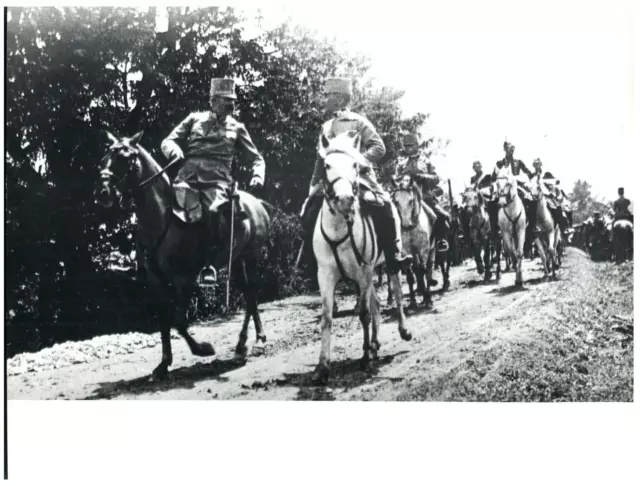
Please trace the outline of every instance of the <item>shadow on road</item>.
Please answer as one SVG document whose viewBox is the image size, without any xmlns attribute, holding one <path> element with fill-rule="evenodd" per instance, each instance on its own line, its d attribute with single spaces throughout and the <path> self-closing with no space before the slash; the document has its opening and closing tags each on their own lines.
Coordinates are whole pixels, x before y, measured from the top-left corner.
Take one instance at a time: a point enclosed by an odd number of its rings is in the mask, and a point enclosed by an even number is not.
<svg viewBox="0 0 640 486">
<path fill-rule="evenodd" d="M 245 363 L 230 359 L 224 360 L 217 359 L 209 363 L 197 363 L 191 366 L 170 370 L 168 378 L 162 381 L 150 382 L 150 375 L 130 380 L 122 380 L 114 382 L 99 383 L 97 388 L 91 396 L 85 399 L 89 400 L 110 399 L 123 395 L 139 395 L 175 389 L 192 389 L 196 383 L 206 380 L 213 380 L 225 382 L 229 379 L 220 375 L 242 367 Z"/>
<path fill-rule="evenodd" d="M 284 374 L 284 378 L 276 381 L 275 384 L 279 386 L 295 387 L 299 388 L 296 400 L 308 401 L 313 400 L 331 401 L 335 399 L 332 389 L 339 389 L 343 392 L 362 385 L 367 381 L 384 380 L 398 381 L 403 378 L 387 378 L 379 376 L 381 369 L 392 362 L 397 356 L 408 353 L 410 351 L 401 351 L 394 354 L 381 356 L 373 362 L 370 370 L 364 372 L 361 368 L 360 359 L 349 358 L 332 362 L 331 367 L 331 374 L 329 380 L 329 387 L 314 385 L 312 381 L 313 372 Z"/>
</svg>

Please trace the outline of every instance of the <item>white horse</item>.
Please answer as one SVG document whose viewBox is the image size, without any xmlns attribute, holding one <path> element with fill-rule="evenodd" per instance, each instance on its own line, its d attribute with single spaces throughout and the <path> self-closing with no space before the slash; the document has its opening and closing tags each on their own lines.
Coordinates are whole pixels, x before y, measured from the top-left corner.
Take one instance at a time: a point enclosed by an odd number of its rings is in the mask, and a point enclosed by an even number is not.
<svg viewBox="0 0 640 486">
<path fill-rule="evenodd" d="M 367 165 L 363 155 L 359 151 L 360 136 L 352 132 L 345 132 L 329 141 L 323 135 L 322 140 L 325 173 L 323 205 L 314 229 L 313 248 L 318 264 L 318 280 L 322 301 L 322 341 L 319 361 L 313 376 L 314 382 L 324 383 L 328 381 L 330 366 L 330 347 L 335 285 L 343 278 L 354 280 L 359 285 L 359 315 L 364 334 L 362 365 L 365 369 L 369 368 L 379 349 L 378 332 L 380 320 L 380 304 L 373 286 L 373 276 L 376 267 L 384 262 L 384 254 L 380 248 L 371 216 L 364 213 L 359 203 L 359 171 Z M 407 330 L 402 305 L 402 294 L 398 272 L 389 275 L 397 307 L 400 337 L 407 341 L 412 338 L 411 333 Z M 372 321 L 372 333 L 370 339 L 369 328 Z"/>
<path fill-rule="evenodd" d="M 498 201 L 499 210 L 498 215 L 498 223 L 502 234 L 504 253 L 510 256 L 515 267 L 516 275 L 515 283 L 516 287 L 523 287 L 522 267 L 523 253 L 526 225 L 526 217 L 524 205 L 518 194 L 518 188 L 516 179 L 513 175 L 509 167 L 503 167 L 497 171 L 495 185 Z"/>
<path fill-rule="evenodd" d="M 398 188 L 392 193 L 392 200 L 396 207 L 400 216 L 403 246 L 413 257 L 412 272 L 411 268 L 406 272 L 410 295 L 410 308 L 417 308 L 413 283 L 417 283 L 418 292 L 422 293 L 423 303 L 428 310 L 433 308 L 430 283 L 435 259 L 435 244 L 432 224 L 424 207 L 425 203 L 420 200 L 411 188 L 411 179 L 405 175 Z"/>
<path fill-rule="evenodd" d="M 561 233 L 560 228 L 553 218 L 548 206 L 547 196 L 549 195 L 549 191 L 545 185 L 539 173 L 531 182 L 530 188 L 533 198 L 537 205 L 536 210 L 536 222 L 541 231 L 541 235 L 535 240 L 538 251 L 542 261 L 545 275 L 545 280 L 548 280 L 549 274 L 549 269 L 551 269 L 553 278 L 556 279 L 556 268 L 559 267 L 559 257 L 557 251 L 557 247 L 561 237 Z"/>
</svg>

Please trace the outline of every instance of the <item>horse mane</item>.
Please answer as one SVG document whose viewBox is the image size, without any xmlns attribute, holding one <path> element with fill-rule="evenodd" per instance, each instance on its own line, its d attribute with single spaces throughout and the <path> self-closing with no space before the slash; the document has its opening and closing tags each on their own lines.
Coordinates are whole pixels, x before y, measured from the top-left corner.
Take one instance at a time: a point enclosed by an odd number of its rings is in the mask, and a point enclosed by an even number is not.
<svg viewBox="0 0 640 486">
<path fill-rule="evenodd" d="M 163 169 L 160 165 L 153 157 L 143 146 L 138 143 L 136 147 L 138 150 L 139 157 L 153 169 L 156 173 Z M 164 172 L 161 177 L 165 180 L 166 183 L 171 184 L 168 175 Z"/>
</svg>

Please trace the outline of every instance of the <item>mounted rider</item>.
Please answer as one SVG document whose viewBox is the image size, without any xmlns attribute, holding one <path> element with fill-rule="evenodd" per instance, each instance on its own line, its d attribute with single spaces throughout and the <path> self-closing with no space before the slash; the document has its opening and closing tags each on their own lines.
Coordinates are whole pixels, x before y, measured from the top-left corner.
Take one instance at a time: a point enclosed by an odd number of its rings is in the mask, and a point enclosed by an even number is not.
<svg viewBox="0 0 640 486">
<path fill-rule="evenodd" d="M 504 167 L 510 167 L 513 174 L 516 178 L 518 186 L 518 194 L 524 204 L 527 219 L 527 223 L 525 241 L 525 253 L 527 253 L 533 242 L 535 234 L 536 222 L 536 205 L 529 191 L 521 177 L 521 173 L 526 174 L 530 179 L 534 173 L 526 166 L 522 160 L 515 159 L 513 155 L 516 147 L 508 141 L 504 141 L 503 148 L 505 152 L 505 157 L 497 162 L 492 177 L 492 181 L 496 180 L 498 170 Z"/>
<path fill-rule="evenodd" d="M 633 215 L 629 209 L 631 204 L 630 200 L 624 196 L 624 187 L 619 187 L 618 192 L 619 197 L 613 204 L 614 218 L 614 222 L 620 220 L 624 219 L 629 221 L 633 223 Z"/>
<path fill-rule="evenodd" d="M 396 170 L 396 178 L 401 178 L 406 175 L 411 178 L 414 192 L 426 205 L 425 210 L 430 219 L 434 229 L 437 251 L 447 251 L 448 245 L 445 235 L 450 228 L 450 216 L 440 205 L 438 199 L 443 193 L 439 185 L 440 179 L 427 155 L 419 149 L 419 139 L 416 134 L 410 133 L 404 136 L 403 143 L 405 157 L 399 158 Z"/>
<path fill-rule="evenodd" d="M 536 158 L 533 162 L 534 172 L 530 179 L 540 176 L 544 185 L 548 192 L 549 197 L 547 199 L 550 212 L 553 217 L 561 229 L 562 233 L 566 232 L 569 226 L 569 221 L 564 212 L 563 204 L 566 200 L 566 195 L 559 187 L 559 182 L 549 171 L 542 173 L 542 162 L 540 158 Z"/>
<path fill-rule="evenodd" d="M 480 161 L 478 160 L 473 162 L 472 166 L 474 173 L 470 180 L 470 184 L 473 189 L 481 193 L 487 204 L 487 211 L 489 215 L 492 234 L 494 239 L 499 237 L 498 216 L 498 206 L 493 194 L 493 188 L 492 175 L 484 172 Z"/>
<path fill-rule="evenodd" d="M 215 229 L 220 223 L 218 209 L 232 197 L 237 197 L 237 193 L 230 193 L 233 186 L 232 169 L 233 158 L 237 153 L 242 162 L 251 166 L 253 172 L 249 187 L 250 192 L 263 187 L 265 175 L 265 161 L 256 148 L 245 126 L 231 116 L 235 108 L 235 85 L 233 79 L 213 78 L 211 82 L 209 103 L 211 111 L 193 112 L 181 121 L 161 143 L 161 151 L 168 159 L 186 159 L 174 180 L 174 188 L 178 207 L 185 211 L 185 222 L 194 223 L 200 221 L 200 236 L 206 249 L 213 243 L 221 244 L 219 232 Z M 202 283 L 212 283 L 215 279 L 215 268 L 211 265 L 213 261 L 209 251 L 205 251 L 205 266 L 200 275 Z M 246 214 L 240 210 L 235 215 L 240 221 L 246 218 Z M 190 213 L 195 206 L 199 211 Z M 206 209 L 202 212 L 200 204 Z"/>
<path fill-rule="evenodd" d="M 302 215 L 302 222 L 308 258 L 315 263 L 312 248 L 313 234 L 323 203 L 326 174 L 322 157 L 322 136 L 331 139 L 342 133 L 354 131 L 360 134 L 360 151 L 370 166 L 360 172 L 360 184 L 363 191 L 362 199 L 371 212 L 389 270 L 393 272 L 404 264 L 410 262 L 411 257 L 403 254 L 401 236 L 400 219 L 396 209 L 392 203 L 389 195 L 376 180 L 374 166 L 379 165 L 386 152 L 382 139 L 370 121 L 362 115 L 352 112 L 349 108 L 352 97 L 352 81 L 347 78 L 329 78 L 326 82 L 325 89 L 326 93 L 325 112 L 330 119 L 322 125 L 318 146 L 318 153 L 310 185 L 309 195 L 303 206 Z"/>
</svg>

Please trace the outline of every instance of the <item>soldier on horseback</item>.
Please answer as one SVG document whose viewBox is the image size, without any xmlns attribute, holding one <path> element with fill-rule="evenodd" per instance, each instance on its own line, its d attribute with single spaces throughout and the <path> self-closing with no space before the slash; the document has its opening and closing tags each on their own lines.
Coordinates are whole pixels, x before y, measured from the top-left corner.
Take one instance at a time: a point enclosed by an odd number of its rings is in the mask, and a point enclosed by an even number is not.
<svg viewBox="0 0 640 486">
<path fill-rule="evenodd" d="M 569 226 L 569 221 L 563 207 L 563 203 L 566 199 L 566 194 L 558 186 L 559 183 L 552 174 L 548 171 L 542 174 L 542 163 L 540 158 L 536 158 L 533 163 L 534 173 L 529 177 L 532 179 L 539 176 L 542 180 L 549 193 L 550 197 L 547 197 L 549 209 L 553 217 L 561 229 L 562 233 L 566 232 Z"/>
<path fill-rule="evenodd" d="M 614 222 L 623 219 L 625 219 L 633 223 L 633 215 L 629 208 L 631 204 L 630 200 L 624 196 L 624 188 L 620 187 L 618 191 L 619 198 L 613 203 L 614 217 Z"/>
<path fill-rule="evenodd" d="M 531 196 L 523 181 L 519 179 L 517 180 L 518 188 L 518 193 L 525 207 L 527 222 L 524 251 L 527 253 L 533 242 L 535 236 L 536 220 L 536 205 Z M 531 170 L 526 166 L 522 160 L 515 159 L 513 155 L 516 147 L 508 141 L 504 141 L 503 148 L 505 152 L 505 157 L 497 162 L 491 180 L 496 181 L 498 170 L 506 166 L 510 167 L 513 174 L 517 179 L 521 172 L 532 178 L 533 174 Z"/>
<path fill-rule="evenodd" d="M 493 199 L 492 175 L 483 172 L 482 163 L 478 160 L 473 162 L 472 167 L 475 173 L 470 180 L 471 187 L 476 191 L 480 191 L 487 202 L 487 208 L 490 218 L 491 230 L 493 233 L 493 238 L 495 239 L 499 237 L 498 219 L 498 209 L 497 201 Z"/>
<path fill-rule="evenodd" d="M 203 218 L 189 219 L 193 222 L 200 221 L 201 235 L 207 246 L 220 237 L 215 228 L 217 222 L 216 212 L 229 198 L 238 196 L 230 193 L 233 186 L 232 163 L 234 157 L 238 152 L 243 162 L 251 165 L 253 173 L 249 187 L 251 191 L 262 188 L 265 176 L 265 162 L 255 146 L 245 126 L 230 115 L 234 112 L 236 98 L 234 81 L 230 79 L 214 78 L 211 82 L 209 105 L 212 110 L 205 112 L 195 112 L 188 115 L 161 143 L 161 151 L 169 159 L 185 159 L 185 163 L 179 171 L 174 181 L 177 203 L 188 210 L 189 206 L 189 194 L 197 194 L 205 209 L 202 213 Z M 206 252 L 205 267 L 201 273 L 202 283 L 210 283 L 215 280 L 215 268 L 211 265 L 214 259 Z M 235 215 L 240 220 L 246 218 L 246 214 L 240 210 Z"/>
<path fill-rule="evenodd" d="M 360 150 L 370 165 L 361 171 L 360 178 L 361 187 L 364 191 L 362 198 L 371 211 L 385 256 L 388 268 L 393 272 L 404 264 L 410 262 L 411 257 L 404 254 L 402 250 L 400 219 L 388 193 L 378 183 L 374 171 L 374 165 L 379 165 L 387 150 L 381 138 L 370 121 L 363 116 L 353 112 L 349 108 L 352 96 L 352 81 L 346 78 L 329 78 L 326 82 L 325 114 L 331 118 L 323 124 L 319 138 L 318 152 L 321 153 L 323 135 L 329 140 L 342 133 L 354 131 L 360 134 L 361 143 Z M 324 162 L 319 155 L 315 164 L 308 197 L 304 204 L 302 214 L 302 222 L 308 258 L 313 261 L 312 240 L 317 219 L 323 204 L 325 173 Z"/>
<path fill-rule="evenodd" d="M 450 228 L 450 216 L 440 205 L 438 199 L 443 193 L 442 189 L 438 186 L 440 179 L 436 172 L 434 167 L 424 152 L 420 151 L 418 136 L 410 133 L 404 136 L 403 141 L 405 157 L 400 159 L 396 169 L 398 178 L 408 175 L 412 180 L 413 188 L 420 200 L 425 202 L 427 207 L 425 209 L 433 224 L 436 241 L 436 247 L 438 251 L 447 251 L 448 245 L 445 235 Z"/>
</svg>

